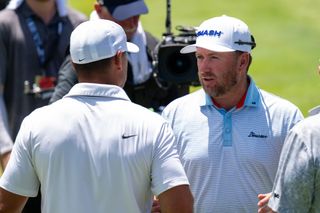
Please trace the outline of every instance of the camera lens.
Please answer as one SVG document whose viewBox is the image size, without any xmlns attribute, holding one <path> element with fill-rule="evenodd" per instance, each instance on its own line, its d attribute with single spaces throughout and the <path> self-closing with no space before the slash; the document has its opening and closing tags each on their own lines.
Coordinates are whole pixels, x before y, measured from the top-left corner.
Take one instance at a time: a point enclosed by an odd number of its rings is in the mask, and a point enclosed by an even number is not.
<svg viewBox="0 0 320 213">
<path fill-rule="evenodd" d="M 168 61 L 166 65 L 169 72 L 179 74 L 177 75 L 187 72 L 190 67 L 191 63 L 189 57 L 186 56 L 179 53 L 179 52 L 175 52 L 168 56 Z"/>
<path fill-rule="evenodd" d="M 158 73 L 161 78 L 166 81 L 177 83 L 187 83 L 194 82 L 198 80 L 196 60 L 194 53 L 186 54 L 181 54 L 180 51 L 186 44 L 168 44 L 164 45 L 161 45 L 158 52 Z"/>
</svg>

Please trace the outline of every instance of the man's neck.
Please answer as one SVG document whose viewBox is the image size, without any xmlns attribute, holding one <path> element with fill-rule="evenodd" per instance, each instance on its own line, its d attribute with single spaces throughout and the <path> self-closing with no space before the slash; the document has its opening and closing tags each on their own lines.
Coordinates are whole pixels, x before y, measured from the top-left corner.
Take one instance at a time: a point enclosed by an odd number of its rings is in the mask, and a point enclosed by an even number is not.
<svg viewBox="0 0 320 213">
<path fill-rule="evenodd" d="M 56 1 L 54 0 L 41 1 L 37 0 L 26 0 L 26 2 L 33 12 L 39 16 L 47 25 L 47 22 L 48 24 L 55 14 L 57 10 L 56 5 Z"/>
<path fill-rule="evenodd" d="M 242 100 L 246 94 L 248 86 L 249 86 L 250 82 L 247 78 L 246 80 L 244 80 L 236 87 L 223 96 L 214 98 L 212 100 L 216 106 L 217 105 L 220 108 L 222 108 L 228 111 L 234 107 L 238 107 L 238 106 Z"/>
</svg>

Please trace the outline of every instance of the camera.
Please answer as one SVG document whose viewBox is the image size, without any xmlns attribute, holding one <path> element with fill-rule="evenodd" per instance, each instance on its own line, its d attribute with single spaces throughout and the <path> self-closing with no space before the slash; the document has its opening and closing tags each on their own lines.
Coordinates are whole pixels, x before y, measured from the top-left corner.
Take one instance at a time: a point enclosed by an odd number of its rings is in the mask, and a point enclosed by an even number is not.
<svg viewBox="0 0 320 213">
<path fill-rule="evenodd" d="M 196 60 L 194 53 L 185 54 L 181 54 L 180 50 L 187 45 L 195 43 L 196 39 L 195 29 L 192 27 L 188 27 L 178 26 L 177 30 L 181 32 L 176 36 L 172 34 L 164 34 L 163 39 L 157 46 L 155 52 L 155 59 L 154 63 L 157 77 L 164 81 L 173 83 L 182 84 L 198 85 L 197 65 Z"/>
<path fill-rule="evenodd" d="M 163 33 L 163 38 L 158 44 L 155 49 L 154 61 L 153 63 L 155 72 L 154 73 L 156 78 L 160 79 L 163 82 L 178 84 L 199 85 L 197 70 L 197 66 L 196 59 L 194 53 L 185 54 L 181 54 L 180 51 L 182 48 L 190 44 L 194 44 L 196 41 L 196 31 L 194 27 L 177 26 L 176 29 L 179 33 L 178 35 L 173 35 L 171 32 L 171 4 L 170 0 L 167 0 L 167 8 L 166 29 L 166 33 Z"/>
</svg>

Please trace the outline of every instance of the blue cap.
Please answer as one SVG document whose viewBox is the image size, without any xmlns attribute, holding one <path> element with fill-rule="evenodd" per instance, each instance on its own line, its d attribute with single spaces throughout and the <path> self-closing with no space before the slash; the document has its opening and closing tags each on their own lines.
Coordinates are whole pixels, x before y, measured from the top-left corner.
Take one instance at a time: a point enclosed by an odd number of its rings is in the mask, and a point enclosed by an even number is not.
<svg viewBox="0 0 320 213">
<path fill-rule="evenodd" d="M 108 10 L 112 16 L 114 18 L 119 21 L 121 21 L 134 16 L 148 13 L 148 9 L 144 1 L 145 0 L 99 0 L 99 3 L 105 6 Z"/>
</svg>

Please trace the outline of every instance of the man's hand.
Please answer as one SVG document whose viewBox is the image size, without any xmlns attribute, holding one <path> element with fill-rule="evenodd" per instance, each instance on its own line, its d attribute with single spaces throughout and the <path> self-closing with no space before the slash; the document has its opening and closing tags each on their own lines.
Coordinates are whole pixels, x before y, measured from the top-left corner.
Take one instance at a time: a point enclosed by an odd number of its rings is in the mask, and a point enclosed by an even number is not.
<svg viewBox="0 0 320 213">
<path fill-rule="evenodd" d="M 272 209 L 268 207 L 268 204 L 267 206 L 269 200 L 271 196 L 271 193 L 266 193 L 268 194 L 259 194 L 258 197 L 259 201 L 257 205 L 258 205 L 259 209 L 258 208 L 258 213 L 275 213 Z"/>
<path fill-rule="evenodd" d="M 161 213 L 160 204 L 159 200 L 155 197 L 154 198 L 152 206 L 151 213 Z"/>
</svg>

